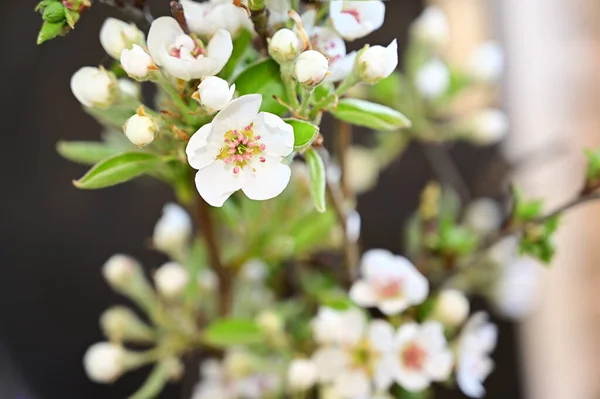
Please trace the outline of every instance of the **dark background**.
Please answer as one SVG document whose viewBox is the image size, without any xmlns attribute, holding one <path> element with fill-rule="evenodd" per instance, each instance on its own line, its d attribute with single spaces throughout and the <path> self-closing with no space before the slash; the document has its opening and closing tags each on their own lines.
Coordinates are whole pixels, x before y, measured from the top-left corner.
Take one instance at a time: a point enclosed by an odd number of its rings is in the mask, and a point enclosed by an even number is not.
<svg viewBox="0 0 600 399">
<path fill-rule="evenodd" d="M 147 370 L 129 374 L 112 386 L 97 385 L 87 379 L 82 368 L 82 356 L 88 346 L 103 339 L 98 326 L 98 315 L 110 305 L 125 302 L 105 285 L 100 275 L 101 264 L 115 252 L 124 252 L 137 257 L 150 267 L 157 267 L 163 259 L 146 248 L 144 242 L 149 236 L 165 202 L 172 199 L 169 188 L 144 180 L 96 192 L 77 191 L 70 183 L 86 169 L 60 158 L 54 148 L 59 139 L 74 140 L 99 139 L 100 127 L 81 110 L 69 87 L 70 76 L 81 66 L 98 64 L 106 60 L 98 39 L 100 24 L 109 15 L 118 16 L 115 10 L 102 5 L 95 6 L 68 36 L 37 47 L 35 42 L 41 18 L 33 12 L 35 1 L 2 1 L 0 43 L 2 88 L 0 92 L 3 128 L 0 162 L 2 178 L 0 246 L 0 399 L 72 399 L 123 398 L 139 387 Z M 401 251 L 400 231 L 404 220 L 417 203 L 419 192 L 432 175 L 421 152 L 412 146 L 402 160 L 396 161 L 382 175 L 379 187 L 359 199 L 359 210 L 363 217 L 363 240 L 365 248 L 380 247 Z M 501 323 L 500 343 L 495 353 L 496 370 L 488 380 L 489 399 L 520 398 L 518 349 L 512 326 Z M 389 1 L 385 27 L 367 38 L 372 43 L 387 43 L 396 36 L 402 48 L 406 42 L 408 25 L 422 10 L 423 5 L 417 0 Z M 495 153 L 493 149 L 475 151 L 467 146 L 454 148 L 452 153 L 475 194 L 497 194 L 479 183 L 488 179 Z M 150 1 L 154 15 L 166 14 L 168 0 Z M 162 397 L 179 398 L 178 387 L 170 387 Z M 457 391 L 439 397 L 462 397 Z"/>
</svg>

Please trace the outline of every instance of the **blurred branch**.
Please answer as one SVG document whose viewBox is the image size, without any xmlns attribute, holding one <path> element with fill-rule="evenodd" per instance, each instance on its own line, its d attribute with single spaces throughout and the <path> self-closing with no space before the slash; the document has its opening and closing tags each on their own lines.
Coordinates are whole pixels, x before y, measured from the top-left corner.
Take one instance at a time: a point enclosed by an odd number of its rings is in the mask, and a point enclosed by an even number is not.
<svg viewBox="0 0 600 399">
<path fill-rule="evenodd" d="M 439 182 L 450 186 L 455 189 L 463 204 L 469 203 L 471 199 L 471 194 L 469 188 L 448 151 L 442 144 L 423 142 L 418 143 L 426 159 L 430 166 L 431 170 Z"/>
<path fill-rule="evenodd" d="M 119 9 L 125 16 L 133 20 L 142 26 L 146 27 L 150 25 L 154 19 L 149 10 L 149 8 L 146 2 L 148 0 L 134 0 L 133 5 L 124 0 L 96 0 L 101 4 L 102 4 Z"/>
<path fill-rule="evenodd" d="M 345 198 L 352 199 L 352 194 L 348 185 L 347 166 L 348 161 L 347 156 L 348 150 L 352 142 L 352 127 L 348 122 L 338 121 L 338 129 L 337 135 L 335 138 L 335 143 L 336 147 L 335 150 L 340 166 L 340 187 Z"/>
</svg>

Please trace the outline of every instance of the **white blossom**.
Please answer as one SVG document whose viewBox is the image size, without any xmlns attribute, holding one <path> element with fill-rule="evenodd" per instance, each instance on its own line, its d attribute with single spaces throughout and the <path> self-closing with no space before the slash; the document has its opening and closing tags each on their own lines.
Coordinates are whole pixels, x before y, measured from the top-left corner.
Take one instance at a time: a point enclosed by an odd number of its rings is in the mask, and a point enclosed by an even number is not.
<svg viewBox="0 0 600 399">
<path fill-rule="evenodd" d="M 116 86 L 116 82 L 114 76 L 109 72 L 102 68 L 88 67 L 83 67 L 76 72 L 72 77 L 71 82 L 71 89 L 74 95 L 81 104 L 86 107 L 95 107 L 102 108 L 107 107 L 111 104 L 113 95 L 113 90 Z"/>
<path fill-rule="evenodd" d="M 442 381 L 448 378 L 452 369 L 453 357 L 451 352 L 448 348 L 442 325 L 437 322 L 430 321 L 423 324 L 409 323 L 402 325 L 398 330 L 394 338 L 394 346 L 390 372 L 396 382 L 408 391 L 420 391 L 429 387 L 432 381 Z"/>
<path fill-rule="evenodd" d="M 353 70 L 357 53 L 353 52 L 347 54 L 344 40 L 337 32 L 330 28 L 321 26 L 313 27 L 316 14 L 313 9 L 303 14 L 302 19 L 307 21 L 305 25 L 309 27 L 307 30 L 312 47 L 323 54 L 327 58 L 329 65 L 329 73 L 325 79 L 328 82 L 336 82 L 345 79 Z"/>
<path fill-rule="evenodd" d="M 155 225 L 153 235 L 153 243 L 155 248 L 167 254 L 181 254 L 190 240 L 192 233 L 192 222 L 188 213 L 180 206 L 174 203 L 168 203 L 163 208 L 162 215 Z"/>
<path fill-rule="evenodd" d="M 227 81 L 215 76 L 208 76 L 202 80 L 194 97 L 196 99 L 211 113 L 225 108 L 232 101 L 235 91 L 235 83 L 230 87 Z"/>
<path fill-rule="evenodd" d="M 102 342 L 92 345 L 86 352 L 83 361 L 86 373 L 92 381 L 100 383 L 111 383 L 121 376 L 124 371 L 124 363 L 126 354 L 124 350 L 121 346 L 107 342 Z"/>
<path fill-rule="evenodd" d="M 144 113 L 143 108 L 140 108 L 137 113 L 132 116 L 123 127 L 126 137 L 134 144 L 140 147 L 150 144 L 154 139 L 155 135 L 159 130 L 158 125 L 152 117 Z"/>
<path fill-rule="evenodd" d="M 361 263 L 361 271 L 362 277 L 353 284 L 350 291 L 350 297 L 357 304 L 364 307 L 377 307 L 384 313 L 388 315 L 398 314 L 411 306 L 422 303 L 428 295 L 429 287 L 427 280 L 415 267 L 409 260 L 401 256 L 397 256 L 386 250 L 380 249 L 374 249 L 366 252 L 363 256 Z"/>
<path fill-rule="evenodd" d="M 327 58 L 322 54 L 315 50 L 307 50 L 300 54 L 300 55 L 296 60 L 294 67 L 294 74 L 299 82 L 304 85 L 313 87 L 319 85 L 325 78 L 328 72 L 329 66 Z"/>
<path fill-rule="evenodd" d="M 331 0 L 329 7 L 329 15 L 333 26 L 342 37 L 347 40 L 352 40 L 363 37 L 378 29 L 383 25 L 385 14 L 385 5 L 383 1 L 375 0 L 354 1 L 346 0 Z"/>
<path fill-rule="evenodd" d="M 288 373 L 287 377 L 289 389 L 293 391 L 305 391 L 311 388 L 316 383 L 318 371 L 316 365 L 311 360 L 303 359 L 294 359 L 291 363 L 288 369 Z"/>
<path fill-rule="evenodd" d="M 491 323 L 489 323 L 487 314 L 483 312 L 478 312 L 472 316 L 466 324 L 459 339 L 458 350 L 456 378 L 458 385 L 465 395 L 474 398 L 482 398 L 485 394 L 485 390 L 483 386 L 483 382 L 491 372 L 495 364 L 489 356 L 496 346 L 497 338 L 497 327 Z"/>
<path fill-rule="evenodd" d="M 123 68 L 130 77 L 141 79 L 146 78 L 151 70 L 157 69 L 153 62 L 152 58 L 143 48 L 136 44 L 135 43 L 131 49 L 124 49 L 121 54 L 120 61 Z"/>
<path fill-rule="evenodd" d="M 370 83 L 375 83 L 378 81 L 391 75 L 398 65 L 398 55 L 397 40 L 395 39 L 386 47 L 380 46 L 378 45 L 370 47 L 362 53 L 357 61 L 357 74 L 361 80 Z"/>
<path fill-rule="evenodd" d="M 164 298 L 176 298 L 184 291 L 188 284 L 189 280 L 189 275 L 186 269 L 176 262 L 168 262 L 159 268 L 154 275 L 154 280 L 158 291 Z"/>
<path fill-rule="evenodd" d="M 433 311 L 432 319 L 438 321 L 446 326 L 453 327 L 459 326 L 461 324 L 466 320 L 469 314 L 470 305 L 468 300 L 462 292 L 452 289 L 445 289 L 439 293 Z"/>
<path fill-rule="evenodd" d="M 469 60 L 468 65 L 468 69 L 470 74 L 475 80 L 487 83 L 494 83 L 500 79 L 504 70 L 504 66 L 505 62 L 504 57 L 504 52 L 502 46 L 498 43 L 494 41 L 489 41 L 482 44 L 474 51 Z"/>
<path fill-rule="evenodd" d="M 464 224 L 476 233 L 483 235 L 488 234 L 499 228 L 502 222 L 502 213 L 500 207 L 493 199 L 487 198 L 481 198 L 470 203 L 465 211 L 463 219 Z"/>
<path fill-rule="evenodd" d="M 165 69 L 171 76 L 184 80 L 190 80 L 215 75 L 221 70 L 230 58 L 233 48 L 231 37 L 228 31 L 222 29 L 217 30 L 205 48 L 184 32 L 175 19 L 170 17 L 160 17 L 153 22 L 148 35 L 148 48 L 156 64 Z"/>
<path fill-rule="evenodd" d="M 431 99 L 438 98 L 446 92 L 450 83 L 450 73 L 446 65 L 440 59 L 433 59 L 429 61 L 418 70 L 415 83 L 418 90 L 424 97 Z"/>
<path fill-rule="evenodd" d="M 281 64 L 293 61 L 296 59 L 300 52 L 300 44 L 299 39 L 293 31 L 289 29 L 284 28 L 279 30 L 274 34 L 269 43 L 269 53 L 274 60 Z"/>
<path fill-rule="evenodd" d="M 438 47 L 445 45 L 448 41 L 450 36 L 450 27 L 447 17 L 442 9 L 438 6 L 428 6 L 412 25 L 411 30 L 412 33 L 417 40 L 427 45 Z"/>
<path fill-rule="evenodd" d="M 119 286 L 127 283 L 132 276 L 140 269 L 139 263 L 134 259 L 126 255 L 116 254 L 111 257 L 104 265 L 102 271 L 104 277 L 112 286 Z"/>
<path fill-rule="evenodd" d="M 290 0 L 264 0 L 265 8 L 269 10 L 269 18 L 268 23 L 271 27 L 282 24 L 289 20 L 288 12 L 292 9 Z"/>
<path fill-rule="evenodd" d="M 190 0 L 180 0 L 180 4 L 182 5 L 188 26 L 192 32 L 204 36 L 212 36 L 220 30 L 225 30 L 234 36 L 243 29 L 253 32 L 253 27 L 252 22 L 248 16 L 247 12 L 242 8 L 235 6 L 232 1 L 226 0 L 211 0 L 203 2 L 199 2 Z"/>
<path fill-rule="evenodd" d="M 234 100 L 216 115 L 212 122 L 201 127 L 191 138 L 186 149 L 189 165 L 198 170 L 195 181 L 199 193 L 211 206 L 222 206 L 229 196 L 240 189 L 252 200 L 265 200 L 275 197 L 283 191 L 289 182 L 291 172 L 289 166 L 283 163 L 283 158 L 292 152 L 294 140 L 293 128 L 276 115 L 264 112 L 258 113 L 263 97 L 259 94 L 250 94 Z"/>
<path fill-rule="evenodd" d="M 466 134 L 466 139 L 478 145 L 489 145 L 494 144 L 500 141 L 507 135 L 509 128 L 509 120 L 507 115 L 502 110 L 490 108 L 479 111 L 473 115 L 469 115 L 463 120 L 456 122 L 459 126 L 462 126 Z"/>
<path fill-rule="evenodd" d="M 133 44 L 143 44 L 144 40 L 144 33 L 140 30 L 132 22 L 131 24 L 114 18 L 107 18 L 103 24 L 100 31 L 100 42 L 105 51 L 114 59 L 119 60 L 123 50 L 130 49 Z"/>
</svg>

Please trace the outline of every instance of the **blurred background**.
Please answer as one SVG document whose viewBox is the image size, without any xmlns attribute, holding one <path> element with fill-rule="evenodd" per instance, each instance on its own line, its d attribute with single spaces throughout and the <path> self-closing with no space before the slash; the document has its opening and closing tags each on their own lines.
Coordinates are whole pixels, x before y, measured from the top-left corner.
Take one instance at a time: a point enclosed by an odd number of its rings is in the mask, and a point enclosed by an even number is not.
<svg viewBox="0 0 600 399">
<path fill-rule="evenodd" d="M 87 346 L 102 339 L 97 318 L 106 307 L 124 300 L 111 292 L 100 276 L 100 267 L 114 252 L 125 252 L 142 260 L 149 267 L 158 267 L 164 259 L 148 250 L 143 240 L 150 235 L 164 203 L 172 199 L 168 188 L 144 180 L 96 192 L 77 191 L 70 182 L 84 173 L 84 168 L 61 159 L 54 150 L 57 140 L 99 139 L 100 127 L 83 112 L 68 88 L 71 75 L 80 67 L 106 61 L 97 36 L 101 24 L 108 15 L 118 16 L 113 9 L 99 5 L 85 16 L 71 35 L 36 48 L 35 41 L 41 18 L 33 12 L 36 1 L 4 1 L 0 15 L 0 47 L 3 53 L 1 98 L 4 141 L 0 161 L 3 172 L 0 235 L 0 399 L 86 399 L 127 397 L 142 381 L 147 370 L 129 374 L 112 386 L 93 385 L 84 374 L 81 360 Z M 438 0 L 450 17 L 452 41 L 446 56 L 459 65 L 482 40 L 494 38 L 502 43 L 507 53 L 507 71 L 501 93 L 502 106 L 510 113 L 512 127 L 510 137 L 502 146 L 482 149 L 459 144 L 450 152 L 475 196 L 499 196 L 508 173 L 507 163 L 533 159 L 512 176 L 532 195 L 547 196 L 549 206 L 562 202 L 577 189 L 584 164 L 581 148 L 600 145 L 600 1 L 590 0 Z M 597 265 L 600 258 L 600 206 L 592 205 L 569 214 L 560 233 L 559 255 L 551 271 L 540 271 L 535 311 L 519 325 L 497 319 L 501 327 L 499 346 L 495 352 L 496 370 L 487 381 L 488 398 L 583 399 L 600 398 L 598 374 L 600 359 L 600 304 L 597 293 L 600 281 Z M 383 173 L 377 188 L 359 197 L 359 210 L 363 217 L 363 246 L 401 250 L 401 227 L 418 202 L 420 191 L 433 176 L 420 149 L 412 147 Z M 386 43 L 397 37 L 402 50 L 406 43 L 409 23 L 420 14 L 426 2 L 418 0 L 389 0 L 385 26 L 366 39 L 373 43 Z M 167 14 L 168 0 L 149 1 L 155 15 Z M 165 391 L 163 398 L 180 398 L 178 386 Z M 459 398 L 460 393 L 440 391 L 439 398 Z"/>
</svg>

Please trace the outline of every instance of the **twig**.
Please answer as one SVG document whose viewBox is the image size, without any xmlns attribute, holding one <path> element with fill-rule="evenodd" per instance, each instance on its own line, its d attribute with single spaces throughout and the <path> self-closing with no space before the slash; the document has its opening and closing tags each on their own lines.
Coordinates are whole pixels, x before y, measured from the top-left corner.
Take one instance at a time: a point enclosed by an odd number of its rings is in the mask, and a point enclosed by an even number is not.
<svg viewBox="0 0 600 399">
<path fill-rule="evenodd" d="M 189 35 L 190 34 L 190 30 L 187 23 L 183 7 L 178 1 L 171 1 L 170 4 L 171 12 L 174 18 L 178 23 L 184 32 Z"/>
<path fill-rule="evenodd" d="M 348 179 L 347 168 L 349 160 L 347 158 L 347 153 L 352 141 L 352 127 L 348 122 L 338 121 L 338 133 L 335 141 L 336 147 L 336 153 L 340 166 L 340 187 L 345 198 L 353 199 L 353 194 L 352 194 L 348 184 Z"/>
<path fill-rule="evenodd" d="M 469 188 L 449 153 L 444 146 L 436 143 L 425 143 L 420 143 L 420 147 L 434 174 L 441 183 L 446 183 L 456 190 L 463 204 L 470 203 L 471 196 Z"/>
<path fill-rule="evenodd" d="M 119 9 L 125 15 L 145 27 L 152 23 L 153 19 L 154 19 L 150 12 L 145 0 L 136 0 L 134 5 L 128 3 L 124 0 L 96 0 L 100 3 L 112 7 Z"/>
</svg>

